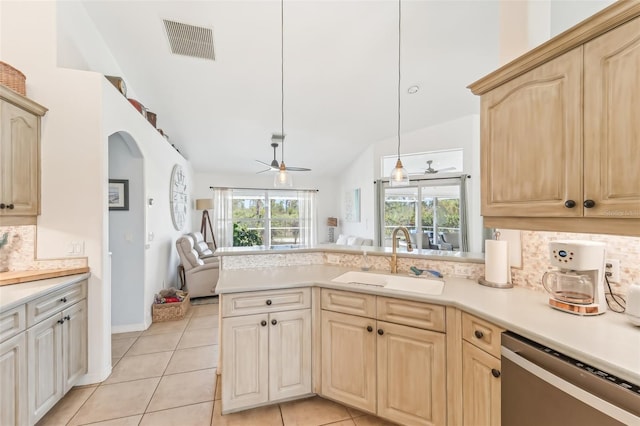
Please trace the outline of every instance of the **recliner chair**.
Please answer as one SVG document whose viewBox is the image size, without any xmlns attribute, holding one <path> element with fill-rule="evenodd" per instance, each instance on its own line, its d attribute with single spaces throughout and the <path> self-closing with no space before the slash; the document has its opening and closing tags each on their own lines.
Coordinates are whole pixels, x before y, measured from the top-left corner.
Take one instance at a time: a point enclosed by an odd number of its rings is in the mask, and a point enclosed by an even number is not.
<svg viewBox="0 0 640 426">
<path fill-rule="evenodd" d="M 211 296 L 215 295 L 215 288 L 217 284 L 219 273 L 219 264 L 218 259 L 214 257 L 211 262 L 206 263 L 199 257 L 197 252 L 194 247 L 194 241 L 192 237 L 188 235 L 184 235 L 176 240 L 176 246 L 184 272 L 185 284 L 191 298 Z"/>
<path fill-rule="evenodd" d="M 203 260 L 205 263 L 209 263 L 218 262 L 218 258 L 215 257 L 213 252 L 205 241 L 203 236 L 201 232 L 195 232 L 188 234 L 194 241 L 194 248 L 198 254 L 199 258 Z"/>
</svg>

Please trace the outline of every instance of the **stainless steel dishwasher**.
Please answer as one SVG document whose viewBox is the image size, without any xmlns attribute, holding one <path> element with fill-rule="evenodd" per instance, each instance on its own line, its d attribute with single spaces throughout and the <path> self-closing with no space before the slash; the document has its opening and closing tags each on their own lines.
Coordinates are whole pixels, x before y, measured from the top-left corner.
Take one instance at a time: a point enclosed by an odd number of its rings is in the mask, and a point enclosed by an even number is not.
<svg viewBox="0 0 640 426">
<path fill-rule="evenodd" d="M 502 336 L 501 416 L 503 426 L 574 426 L 640 425 L 640 386 L 614 376 L 511 332 L 504 332 Z"/>
</svg>

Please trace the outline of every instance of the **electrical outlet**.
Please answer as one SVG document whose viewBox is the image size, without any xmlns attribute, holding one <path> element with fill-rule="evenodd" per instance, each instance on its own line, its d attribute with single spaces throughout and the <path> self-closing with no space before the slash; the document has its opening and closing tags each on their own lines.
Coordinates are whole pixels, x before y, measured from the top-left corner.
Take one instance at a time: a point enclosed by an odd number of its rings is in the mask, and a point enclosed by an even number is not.
<svg viewBox="0 0 640 426">
<path fill-rule="evenodd" d="M 455 264 L 454 267 L 454 275 L 458 276 L 467 277 L 471 275 L 471 268 L 469 265 L 463 264 Z"/>
<path fill-rule="evenodd" d="M 607 275 L 609 282 L 616 283 L 620 283 L 620 260 L 616 259 L 605 259 L 605 272 Z"/>
</svg>

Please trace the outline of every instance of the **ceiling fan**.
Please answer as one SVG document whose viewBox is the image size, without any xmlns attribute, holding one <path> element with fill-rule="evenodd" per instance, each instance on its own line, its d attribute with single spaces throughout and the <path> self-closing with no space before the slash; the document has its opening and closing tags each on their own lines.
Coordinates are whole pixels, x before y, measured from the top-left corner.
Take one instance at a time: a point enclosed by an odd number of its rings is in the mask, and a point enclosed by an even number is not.
<svg viewBox="0 0 640 426">
<path fill-rule="evenodd" d="M 448 167 L 441 169 L 436 169 L 432 168 L 432 164 L 433 160 L 427 160 L 426 162 L 428 166 L 426 170 L 425 169 L 424 174 L 434 174 L 445 171 L 454 170 L 457 168 L 455 167 Z"/>
<path fill-rule="evenodd" d="M 280 134 L 272 134 L 272 141 L 270 145 L 273 149 L 273 159 L 270 164 L 259 160 L 254 160 L 257 162 L 264 165 L 270 168 L 257 172 L 258 174 L 271 171 L 278 172 L 280 171 L 280 164 L 276 158 L 276 151 L 279 145 L 284 142 L 284 135 Z M 311 169 L 307 168 L 298 167 L 286 166 L 286 170 L 291 171 L 311 171 Z"/>
</svg>

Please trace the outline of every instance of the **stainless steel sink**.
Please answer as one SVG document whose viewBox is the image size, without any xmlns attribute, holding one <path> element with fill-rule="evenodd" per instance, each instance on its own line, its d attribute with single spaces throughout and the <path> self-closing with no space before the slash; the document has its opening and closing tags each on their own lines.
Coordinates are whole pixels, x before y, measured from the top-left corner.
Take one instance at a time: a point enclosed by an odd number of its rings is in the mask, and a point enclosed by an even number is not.
<svg viewBox="0 0 640 426">
<path fill-rule="evenodd" d="M 354 284 L 362 284 L 383 287 L 387 289 L 429 295 L 438 295 L 442 294 L 444 286 L 444 281 L 442 280 L 391 274 L 377 273 L 354 271 L 350 271 L 335 278 L 331 281 L 336 282 Z"/>
</svg>

